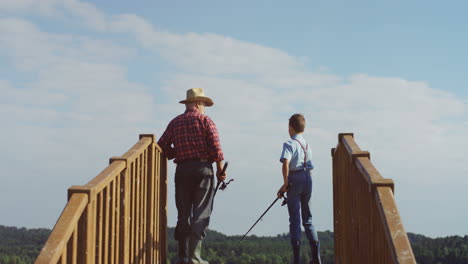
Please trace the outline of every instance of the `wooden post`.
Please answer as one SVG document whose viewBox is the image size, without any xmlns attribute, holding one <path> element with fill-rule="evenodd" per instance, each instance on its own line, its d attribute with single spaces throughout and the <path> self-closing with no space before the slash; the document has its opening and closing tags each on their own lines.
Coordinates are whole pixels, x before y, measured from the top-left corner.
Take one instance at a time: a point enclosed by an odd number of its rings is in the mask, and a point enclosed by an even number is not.
<svg viewBox="0 0 468 264">
<path fill-rule="evenodd" d="M 161 255 L 160 263 L 166 264 L 167 260 L 167 160 L 163 155 L 160 164 L 161 166 L 160 171 L 161 169 L 160 177 L 161 175 L 160 182 L 160 195 L 159 199 L 160 211 L 160 227 L 159 225 L 160 231 L 160 245 L 161 243 L 160 250 L 160 257 Z"/>
<path fill-rule="evenodd" d="M 120 176 L 120 206 L 119 210 L 121 214 L 119 221 L 120 230 L 119 231 L 119 241 L 118 243 L 120 248 L 119 259 L 118 263 L 123 264 L 129 263 L 129 237 L 130 233 L 129 226 L 130 215 L 129 208 L 129 203 L 130 185 L 128 173 L 128 163 L 127 159 L 119 157 L 114 157 L 110 159 L 110 163 L 118 160 L 125 161 L 125 168 L 122 172 Z"/>
<path fill-rule="evenodd" d="M 73 194 L 82 193 L 87 194 L 88 198 L 88 203 L 78 227 L 79 233 L 83 236 L 79 239 L 80 241 L 79 249 L 78 263 L 92 264 L 95 263 L 95 250 L 96 246 L 95 242 L 96 230 L 96 196 L 95 192 L 91 189 L 87 188 L 83 186 L 73 186 L 68 189 L 68 195 L 69 199 Z"/>
<path fill-rule="evenodd" d="M 146 221 L 147 225 L 146 246 L 146 263 L 150 264 L 154 263 L 153 258 L 154 239 L 155 239 L 153 231 L 154 229 L 154 212 L 156 208 L 156 203 L 154 193 L 155 192 L 154 188 L 155 184 L 154 181 L 156 180 L 154 176 L 154 156 L 155 158 L 154 152 L 155 148 L 154 147 L 154 141 L 149 147 L 148 155 L 147 160 L 147 180 L 148 178 L 147 187 L 147 208 Z"/>
</svg>

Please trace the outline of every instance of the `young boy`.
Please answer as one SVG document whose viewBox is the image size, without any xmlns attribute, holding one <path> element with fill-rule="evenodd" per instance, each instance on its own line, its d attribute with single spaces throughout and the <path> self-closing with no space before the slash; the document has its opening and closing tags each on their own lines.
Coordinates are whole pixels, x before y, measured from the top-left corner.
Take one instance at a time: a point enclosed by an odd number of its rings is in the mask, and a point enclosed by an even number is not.
<svg viewBox="0 0 468 264">
<path fill-rule="evenodd" d="M 278 192 L 278 196 L 282 196 L 283 193 L 287 193 L 290 228 L 290 235 L 293 252 L 293 264 L 300 264 L 301 218 L 302 214 L 302 224 L 304 227 L 307 238 L 310 244 L 312 255 L 312 259 L 311 264 L 321 264 L 319 249 L 319 242 L 317 233 L 312 223 L 312 216 L 309 204 L 311 198 L 312 188 L 312 178 L 311 172 L 314 167 L 311 160 L 312 151 L 310 147 L 302 136 L 305 126 L 305 119 L 303 115 L 299 114 L 293 114 L 289 120 L 289 134 L 291 139 L 283 144 L 283 149 L 280 160 L 283 164 L 282 168 L 282 172 L 284 183 Z"/>
</svg>

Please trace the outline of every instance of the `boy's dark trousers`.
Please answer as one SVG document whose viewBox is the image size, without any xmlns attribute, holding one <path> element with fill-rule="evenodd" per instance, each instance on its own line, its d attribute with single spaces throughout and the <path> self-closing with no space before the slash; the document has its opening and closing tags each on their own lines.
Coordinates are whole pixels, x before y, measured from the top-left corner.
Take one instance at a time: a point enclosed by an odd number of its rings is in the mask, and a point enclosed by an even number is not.
<svg viewBox="0 0 468 264">
<path fill-rule="evenodd" d="M 312 192 L 312 176 L 310 170 L 301 170 L 297 171 L 289 171 L 288 183 L 289 185 L 287 194 L 288 200 L 288 207 L 290 226 L 290 234 L 293 251 L 294 263 L 299 264 L 301 233 L 301 220 L 311 247 L 312 261 L 313 264 L 320 264 L 319 242 L 317 233 L 312 223 L 312 216 L 309 204 Z"/>
<path fill-rule="evenodd" d="M 202 241 L 206 235 L 206 230 L 209 224 L 213 204 L 214 184 L 214 176 L 212 164 L 209 162 L 204 162 L 197 160 L 182 162 L 177 165 L 175 176 L 175 191 L 176 205 L 178 212 L 178 217 L 175 232 L 175 238 L 179 243 L 179 259 L 177 263 L 204 264 L 209 263 L 200 258 Z"/>
</svg>

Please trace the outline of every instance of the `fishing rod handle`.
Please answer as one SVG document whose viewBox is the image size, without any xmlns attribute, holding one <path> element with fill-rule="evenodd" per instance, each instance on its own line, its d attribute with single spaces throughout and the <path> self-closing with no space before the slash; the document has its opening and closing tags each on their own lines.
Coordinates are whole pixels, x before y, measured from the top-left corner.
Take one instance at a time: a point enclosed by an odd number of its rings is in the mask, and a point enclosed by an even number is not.
<svg viewBox="0 0 468 264">
<path fill-rule="evenodd" d="M 225 174 L 227 168 L 229 163 L 228 162 L 227 160 L 224 164 L 224 165 L 221 172 L 221 176 Z"/>
</svg>

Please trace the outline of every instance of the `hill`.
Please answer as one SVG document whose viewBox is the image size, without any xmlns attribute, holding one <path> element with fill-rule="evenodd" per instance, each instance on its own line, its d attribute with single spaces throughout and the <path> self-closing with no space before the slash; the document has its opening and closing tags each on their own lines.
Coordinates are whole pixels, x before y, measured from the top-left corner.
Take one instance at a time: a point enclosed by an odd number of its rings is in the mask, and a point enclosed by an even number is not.
<svg viewBox="0 0 468 264">
<path fill-rule="evenodd" d="M 228 236 L 216 231 L 209 230 L 203 249 L 203 256 L 213 264 L 280 264 L 288 263 L 291 256 L 288 233 L 270 237 L 249 236 L 236 248 L 238 242 L 241 236 Z M 30 229 L 4 226 L 0 225 L 0 264 L 24 264 L 33 263 L 50 234 L 50 229 Z M 418 263 L 423 264 L 468 264 L 468 236 L 452 236 L 433 239 L 419 234 L 407 233 Z M 333 231 L 318 232 L 321 243 L 322 262 L 328 264 L 333 263 Z M 168 228 L 168 258 L 173 264 L 177 253 L 177 245 L 173 237 L 174 228 Z M 306 247 L 307 243 L 303 242 L 303 263 L 307 263 L 309 251 Z"/>
<path fill-rule="evenodd" d="M 0 264 L 22 264 L 33 263 L 46 241 L 50 233 L 50 229 L 31 229 L 12 227 L 8 227 L 0 225 Z"/>
</svg>

